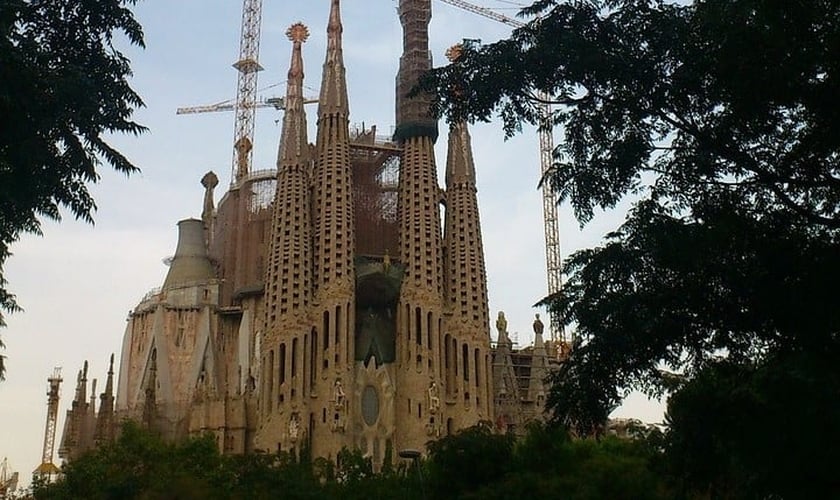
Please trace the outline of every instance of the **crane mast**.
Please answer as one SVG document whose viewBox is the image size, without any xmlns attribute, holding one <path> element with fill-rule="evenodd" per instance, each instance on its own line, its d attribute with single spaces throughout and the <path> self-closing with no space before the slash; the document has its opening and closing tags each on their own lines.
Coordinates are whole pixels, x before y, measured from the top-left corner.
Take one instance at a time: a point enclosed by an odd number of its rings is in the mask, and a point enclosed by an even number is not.
<svg viewBox="0 0 840 500">
<path fill-rule="evenodd" d="M 63 380 L 60 374 L 62 368 L 56 367 L 52 376 L 48 378 L 49 387 L 48 398 L 48 405 L 44 439 L 42 453 L 41 463 L 34 472 L 34 475 L 46 480 L 47 481 L 51 480 L 52 476 L 59 473 L 59 469 L 53 462 L 55 437 L 58 417 L 59 397 L 60 384 Z"/>
<path fill-rule="evenodd" d="M 542 191 L 547 281 L 547 289 L 550 296 L 560 292 L 562 285 L 562 261 L 560 249 L 557 208 L 557 199 L 551 188 L 550 183 L 546 182 L 546 176 L 552 167 L 554 146 L 553 135 L 553 125 L 551 121 L 551 107 L 548 96 L 540 91 L 537 96 L 541 119 L 539 130 L 540 156 L 540 170 L 542 182 Z M 516 28 L 524 27 L 525 23 L 482 7 L 460 0 L 439 0 L 442 2 L 461 9 L 507 25 Z M 558 346 L 567 341 L 559 314 L 550 311 L 550 320 L 549 325 L 550 337 L 554 346 Z"/>
<path fill-rule="evenodd" d="M 17 472 L 13 472 L 8 463 L 8 459 L 4 458 L 0 464 L 0 500 L 4 500 L 11 497 L 11 495 L 16 490 L 19 476 Z"/>
<path fill-rule="evenodd" d="M 237 94 L 234 108 L 235 114 L 234 153 L 232 179 L 234 183 L 245 177 L 250 171 L 253 154 L 254 121 L 257 102 L 257 73 L 263 69 L 258 62 L 259 56 L 260 32 L 262 9 L 262 0 L 244 0 L 243 5 L 239 60 L 232 66 L 239 72 L 238 77 Z"/>
</svg>

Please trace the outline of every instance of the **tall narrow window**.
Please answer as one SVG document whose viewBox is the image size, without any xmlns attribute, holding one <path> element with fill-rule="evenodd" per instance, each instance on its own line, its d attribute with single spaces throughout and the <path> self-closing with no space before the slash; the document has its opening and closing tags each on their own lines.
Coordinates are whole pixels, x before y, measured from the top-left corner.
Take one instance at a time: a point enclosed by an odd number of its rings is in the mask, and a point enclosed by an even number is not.
<svg viewBox="0 0 840 500">
<path fill-rule="evenodd" d="M 273 350 L 269 350 L 268 376 L 268 394 L 266 408 L 270 408 L 271 404 L 270 402 L 274 400 L 274 363 L 275 355 Z"/>
<path fill-rule="evenodd" d="M 291 360 L 290 365 L 291 363 L 291 376 L 293 379 L 298 378 L 297 367 L 298 343 L 298 338 L 294 338 L 292 342 Z"/>
<path fill-rule="evenodd" d="M 328 350 L 330 341 L 330 326 L 329 311 L 324 311 L 323 314 L 323 347 L 324 352 Z"/>
<path fill-rule="evenodd" d="M 434 328 L 433 327 L 433 315 L 431 311 L 427 315 L 427 345 L 426 343 L 428 349 L 432 349 L 433 343 L 432 345 L 433 332 Z"/>
<path fill-rule="evenodd" d="M 444 362 L 445 380 L 447 394 L 451 391 L 453 383 L 452 378 L 452 373 L 450 345 L 450 335 L 446 334 L 444 337 L 444 349 L 443 356 Z"/>
<path fill-rule="evenodd" d="M 474 361 L 473 366 L 474 364 L 475 378 L 475 384 L 476 388 L 480 387 L 479 370 L 480 365 L 479 360 L 479 350 L 477 347 L 474 351 Z"/>
<path fill-rule="evenodd" d="M 317 330 L 313 327 L 311 332 L 310 339 L 311 344 L 310 349 L 310 389 L 313 391 L 316 383 L 317 371 Z"/>
<path fill-rule="evenodd" d="M 421 308 L 417 307 L 415 310 L 415 337 L 417 345 L 422 345 L 422 315 Z"/>
<path fill-rule="evenodd" d="M 464 381 L 469 382 L 469 350 L 466 343 L 462 345 L 462 367 L 463 377 Z"/>
<path fill-rule="evenodd" d="M 342 308 L 339 304 L 337 307 L 336 305 L 335 316 L 334 343 L 338 346 L 340 339 L 340 333 L 342 329 L 341 327 L 342 321 Z"/>
<path fill-rule="evenodd" d="M 279 349 L 279 375 L 280 385 L 284 385 L 286 378 L 286 347 L 285 343 L 281 343 Z"/>
<path fill-rule="evenodd" d="M 303 396 L 308 395 L 310 376 L 307 370 L 311 370 L 311 365 L 309 361 L 309 351 L 310 347 L 309 340 L 309 334 L 304 334 L 303 341 L 303 355 L 302 357 L 303 367 L 301 376 L 302 380 L 302 386 Z"/>
</svg>

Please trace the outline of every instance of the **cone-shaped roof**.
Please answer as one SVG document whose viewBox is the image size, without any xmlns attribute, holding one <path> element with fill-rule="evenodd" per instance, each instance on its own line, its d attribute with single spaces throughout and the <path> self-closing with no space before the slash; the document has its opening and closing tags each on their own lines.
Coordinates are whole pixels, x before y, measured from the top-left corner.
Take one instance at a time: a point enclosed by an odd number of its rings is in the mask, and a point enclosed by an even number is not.
<svg viewBox="0 0 840 500">
<path fill-rule="evenodd" d="M 303 93 L 303 81 L 304 75 L 302 53 L 302 45 L 309 37 L 309 29 L 301 23 L 296 23 L 287 30 L 287 36 L 293 42 L 292 55 L 287 84 L 286 105 L 278 159 L 278 167 L 291 164 L 298 164 L 308 156 L 308 148 Z"/>
<path fill-rule="evenodd" d="M 348 114 L 347 92 L 345 76 L 345 69 L 343 60 L 342 37 L 343 28 L 340 15 L 340 0 L 331 0 L 331 7 L 327 31 L 327 50 L 322 75 L 318 111 L 319 117 L 339 113 Z"/>
<path fill-rule="evenodd" d="M 178 222 L 179 236 L 176 251 L 163 285 L 164 289 L 199 281 L 214 279 L 215 275 L 213 266 L 209 259 L 204 237 L 204 226 L 202 221 L 197 219 L 186 219 Z"/>
<path fill-rule="evenodd" d="M 476 179 L 475 168 L 471 144 L 471 139 L 466 122 L 456 122 L 451 125 L 449 134 L 446 173 L 445 181 L 447 186 L 451 186 L 457 183 L 469 182 L 474 183 Z"/>
</svg>

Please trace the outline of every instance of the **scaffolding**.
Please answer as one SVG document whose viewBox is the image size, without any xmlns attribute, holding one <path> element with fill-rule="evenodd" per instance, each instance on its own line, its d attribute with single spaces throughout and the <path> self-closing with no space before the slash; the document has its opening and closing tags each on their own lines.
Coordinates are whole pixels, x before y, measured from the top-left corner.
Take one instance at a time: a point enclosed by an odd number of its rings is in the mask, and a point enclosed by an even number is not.
<svg viewBox="0 0 840 500">
<path fill-rule="evenodd" d="M 19 476 L 17 472 L 12 472 L 11 468 L 6 457 L 0 463 L 0 500 L 4 500 L 11 497 L 11 495 L 16 490 Z"/>
<path fill-rule="evenodd" d="M 48 409 L 47 413 L 41 463 L 34 471 L 34 475 L 48 482 L 60 473 L 59 469 L 53 462 L 55 438 L 58 415 L 59 397 L 60 385 L 63 380 L 60 374 L 62 368 L 56 367 L 52 376 L 48 378 L 49 387 L 48 398 Z"/>
<path fill-rule="evenodd" d="M 395 144 L 382 137 L 376 137 L 376 126 L 368 130 L 363 126 L 351 129 L 351 157 L 354 206 L 354 221 L 356 232 L 356 255 L 382 257 L 386 255 L 398 255 L 397 192 L 400 164 L 399 160 L 400 148 Z"/>
</svg>

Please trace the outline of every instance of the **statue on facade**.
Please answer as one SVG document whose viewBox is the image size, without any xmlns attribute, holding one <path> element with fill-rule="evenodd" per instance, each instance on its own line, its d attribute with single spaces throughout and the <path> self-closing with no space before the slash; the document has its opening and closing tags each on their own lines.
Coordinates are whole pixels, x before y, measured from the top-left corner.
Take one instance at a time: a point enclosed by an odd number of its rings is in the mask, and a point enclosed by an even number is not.
<svg viewBox="0 0 840 500">
<path fill-rule="evenodd" d="M 344 408 L 346 401 L 346 396 L 340 379 L 336 379 L 334 386 L 334 403 L 336 410 Z"/>
<path fill-rule="evenodd" d="M 538 312 L 535 316 L 535 320 L 533 323 L 533 327 L 534 333 L 538 335 L 542 335 L 544 331 L 544 325 L 542 321 L 540 320 L 540 316 Z"/>
<path fill-rule="evenodd" d="M 336 379 L 334 386 L 334 390 L 333 405 L 334 403 L 333 420 L 331 423 L 332 430 L 336 432 L 343 432 L 345 428 L 345 417 L 347 406 L 346 394 L 344 390 L 340 379 Z"/>
<path fill-rule="evenodd" d="M 440 409 L 440 401 L 439 390 L 437 385 L 435 381 L 432 381 L 428 389 L 428 402 L 429 412 L 432 414 L 436 414 Z"/>
<path fill-rule="evenodd" d="M 299 418 L 297 413 L 293 413 L 290 417 L 289 425 L 288 430 L 290 441 L 295 442 L 298 438 L 300 429 Z"/>
<path fill-rule="evenodd" d="M 502 333 L 507 333 L 507 322 L 503 311 L 499 311 L 496 323 L 496 328 L 500 335 L 500 337 Z"/>
</svg>

